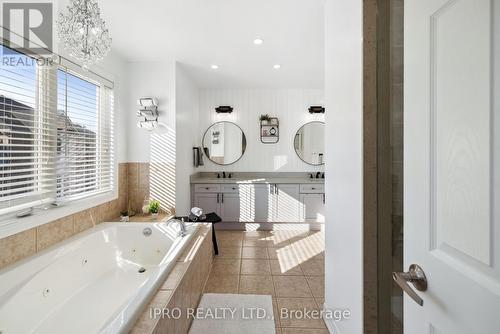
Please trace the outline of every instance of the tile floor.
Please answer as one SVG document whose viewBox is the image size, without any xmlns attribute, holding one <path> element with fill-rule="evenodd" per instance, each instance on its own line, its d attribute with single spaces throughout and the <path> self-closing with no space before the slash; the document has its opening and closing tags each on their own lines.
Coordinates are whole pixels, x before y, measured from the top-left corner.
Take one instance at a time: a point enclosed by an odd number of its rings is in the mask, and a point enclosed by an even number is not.
<svg viewBox="0 0 500 334">
<path fill-rule="evenodd" d="M 219 248 L 219 255 L 215 257 L 210 275 L 205 288 L 204 292 L 220 293 L 265 294 L 272 296 L 274 308 L 276 329 L 277 334 L 327 334 L 328 332 L 322 320 L 300 319 L 289 319 L 285 317 L 280 317 L 279 309 L 300 310 L 305 308 L 315 310 L 321 309 L 324 299 L 324 233 L 319 231 L 217 231 L 217 237 Z"/>
</svg>

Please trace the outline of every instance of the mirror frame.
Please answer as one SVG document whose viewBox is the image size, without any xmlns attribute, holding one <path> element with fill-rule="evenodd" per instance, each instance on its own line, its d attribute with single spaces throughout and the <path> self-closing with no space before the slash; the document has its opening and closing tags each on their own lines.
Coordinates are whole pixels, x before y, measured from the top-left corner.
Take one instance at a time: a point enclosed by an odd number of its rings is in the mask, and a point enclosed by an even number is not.
<svg viewBox="0 0 500 334">
<path fill-rule="evenodd" d="M 201 145 L 204 154 L 207 158 L 209 160 L 216 165 L 225 166 L 231 165 L 236 163 L 243 158 L 244 155 L 246 151 L 247 143 L 245 132 L 243 130 L 239 125 L 233 122 L 227 121 L 220 121 L 213 123 L 207 128 L 202 137 L 201 141 Z M 238 128 L 239 128 L 243 136 L 242 139 L 242 153 L 238 159 L 233 162 L 225 164 L 223 164 L 213 161 L 206 152 L 205 149 L 204 143 L 204 139 L 210 128 L 214 126 L 215 125 L 220 124 L 223 123 L 229 123 L 234 125 Z"/>
<path fill-rule="evenodd" d="M 316 167 L 325 165 L 325 164 L 324 160 L 322 164 L 316 164 L 310 163 L 304 160 L 299 154 L 295 146 L 295 139 L 300 130 L 304 128 L 307 125 L 315 123 L 319 123 L 323 125 L 325 125 L 325 122 L 323 121 L 311 121 L 304 124 L 297 130 L 293 136 L 292 144 L 295 152 L 299 159 L 305 163 L 311 166 L 316 166 Z"/>
</svg>

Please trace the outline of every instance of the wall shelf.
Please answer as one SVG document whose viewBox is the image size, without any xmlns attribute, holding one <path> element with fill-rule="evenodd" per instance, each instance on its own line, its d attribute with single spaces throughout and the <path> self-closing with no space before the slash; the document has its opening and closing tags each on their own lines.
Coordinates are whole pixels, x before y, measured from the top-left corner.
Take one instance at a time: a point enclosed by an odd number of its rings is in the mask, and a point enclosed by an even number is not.
<svg viewBox="0 0 500 334">
<path fill-rule="evenodd" d="M 271 117 L 270 120 L 266 121 L 260 121 L 260 139 L 262 143 L 267 144 L 274 144 L 278 142 L 279 140 L 279 119 L 276 117 Z"/>
</svg>

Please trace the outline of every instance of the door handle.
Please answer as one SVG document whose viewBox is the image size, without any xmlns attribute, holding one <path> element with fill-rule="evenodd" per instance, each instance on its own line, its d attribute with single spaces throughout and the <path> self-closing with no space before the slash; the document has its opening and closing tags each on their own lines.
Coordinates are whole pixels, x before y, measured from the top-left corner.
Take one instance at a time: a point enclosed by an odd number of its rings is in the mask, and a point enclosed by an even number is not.
<svg viewBox="0 0 500 334">
<path fill-rule="evenodd" d="M 221 203 L 224 203 L 224 193 L 222 193 L 221 196 Z"/>
<path fill-rule="evenodd" d="M 219 195 L 221 194 L 217 193 L 217 203 L 219 203 Z"/>
<path fill-rule="evenodd" d="M 408 283 L 412 283 L 413 287 L 419 291 L 427 291 L 427 280 L 424 272 L 422 268 L 415 264 L 411 264 L 408 272 L 393 272 L 393 280 L 398 284 L 400 288 L 410 296 L 415 302 L 421 306 L 423 306 L 423 302 L 422 298 L 418 295 Z"/>
</svg>

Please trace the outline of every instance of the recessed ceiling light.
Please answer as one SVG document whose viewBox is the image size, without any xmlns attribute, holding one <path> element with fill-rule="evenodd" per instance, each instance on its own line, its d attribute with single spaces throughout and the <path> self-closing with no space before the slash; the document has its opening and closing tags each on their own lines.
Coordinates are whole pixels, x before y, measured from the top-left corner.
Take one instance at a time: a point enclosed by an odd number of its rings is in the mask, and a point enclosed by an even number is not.
<svg viewBox="0 0 500 334">
<path fill-rule="evenodd" d="M 259 45 L 263 44 L 264 41 L 262 39 L 258 38 L 256 40 L 255 38 L 253 42 L 255 45 Z"/>
<path fill-rule="evenodd" d="M 273 68 L 276 69 L 280 69 L 281 67 L 281 65 L 280 64 L 277 64 L 273 65 Z"/>
<path fill-rule="evenodd" d="M 215 65 L 211 65 L 211 68 L 215 70 L 219 68 L 219 66 L 214 64 Z"/>
</svg>

